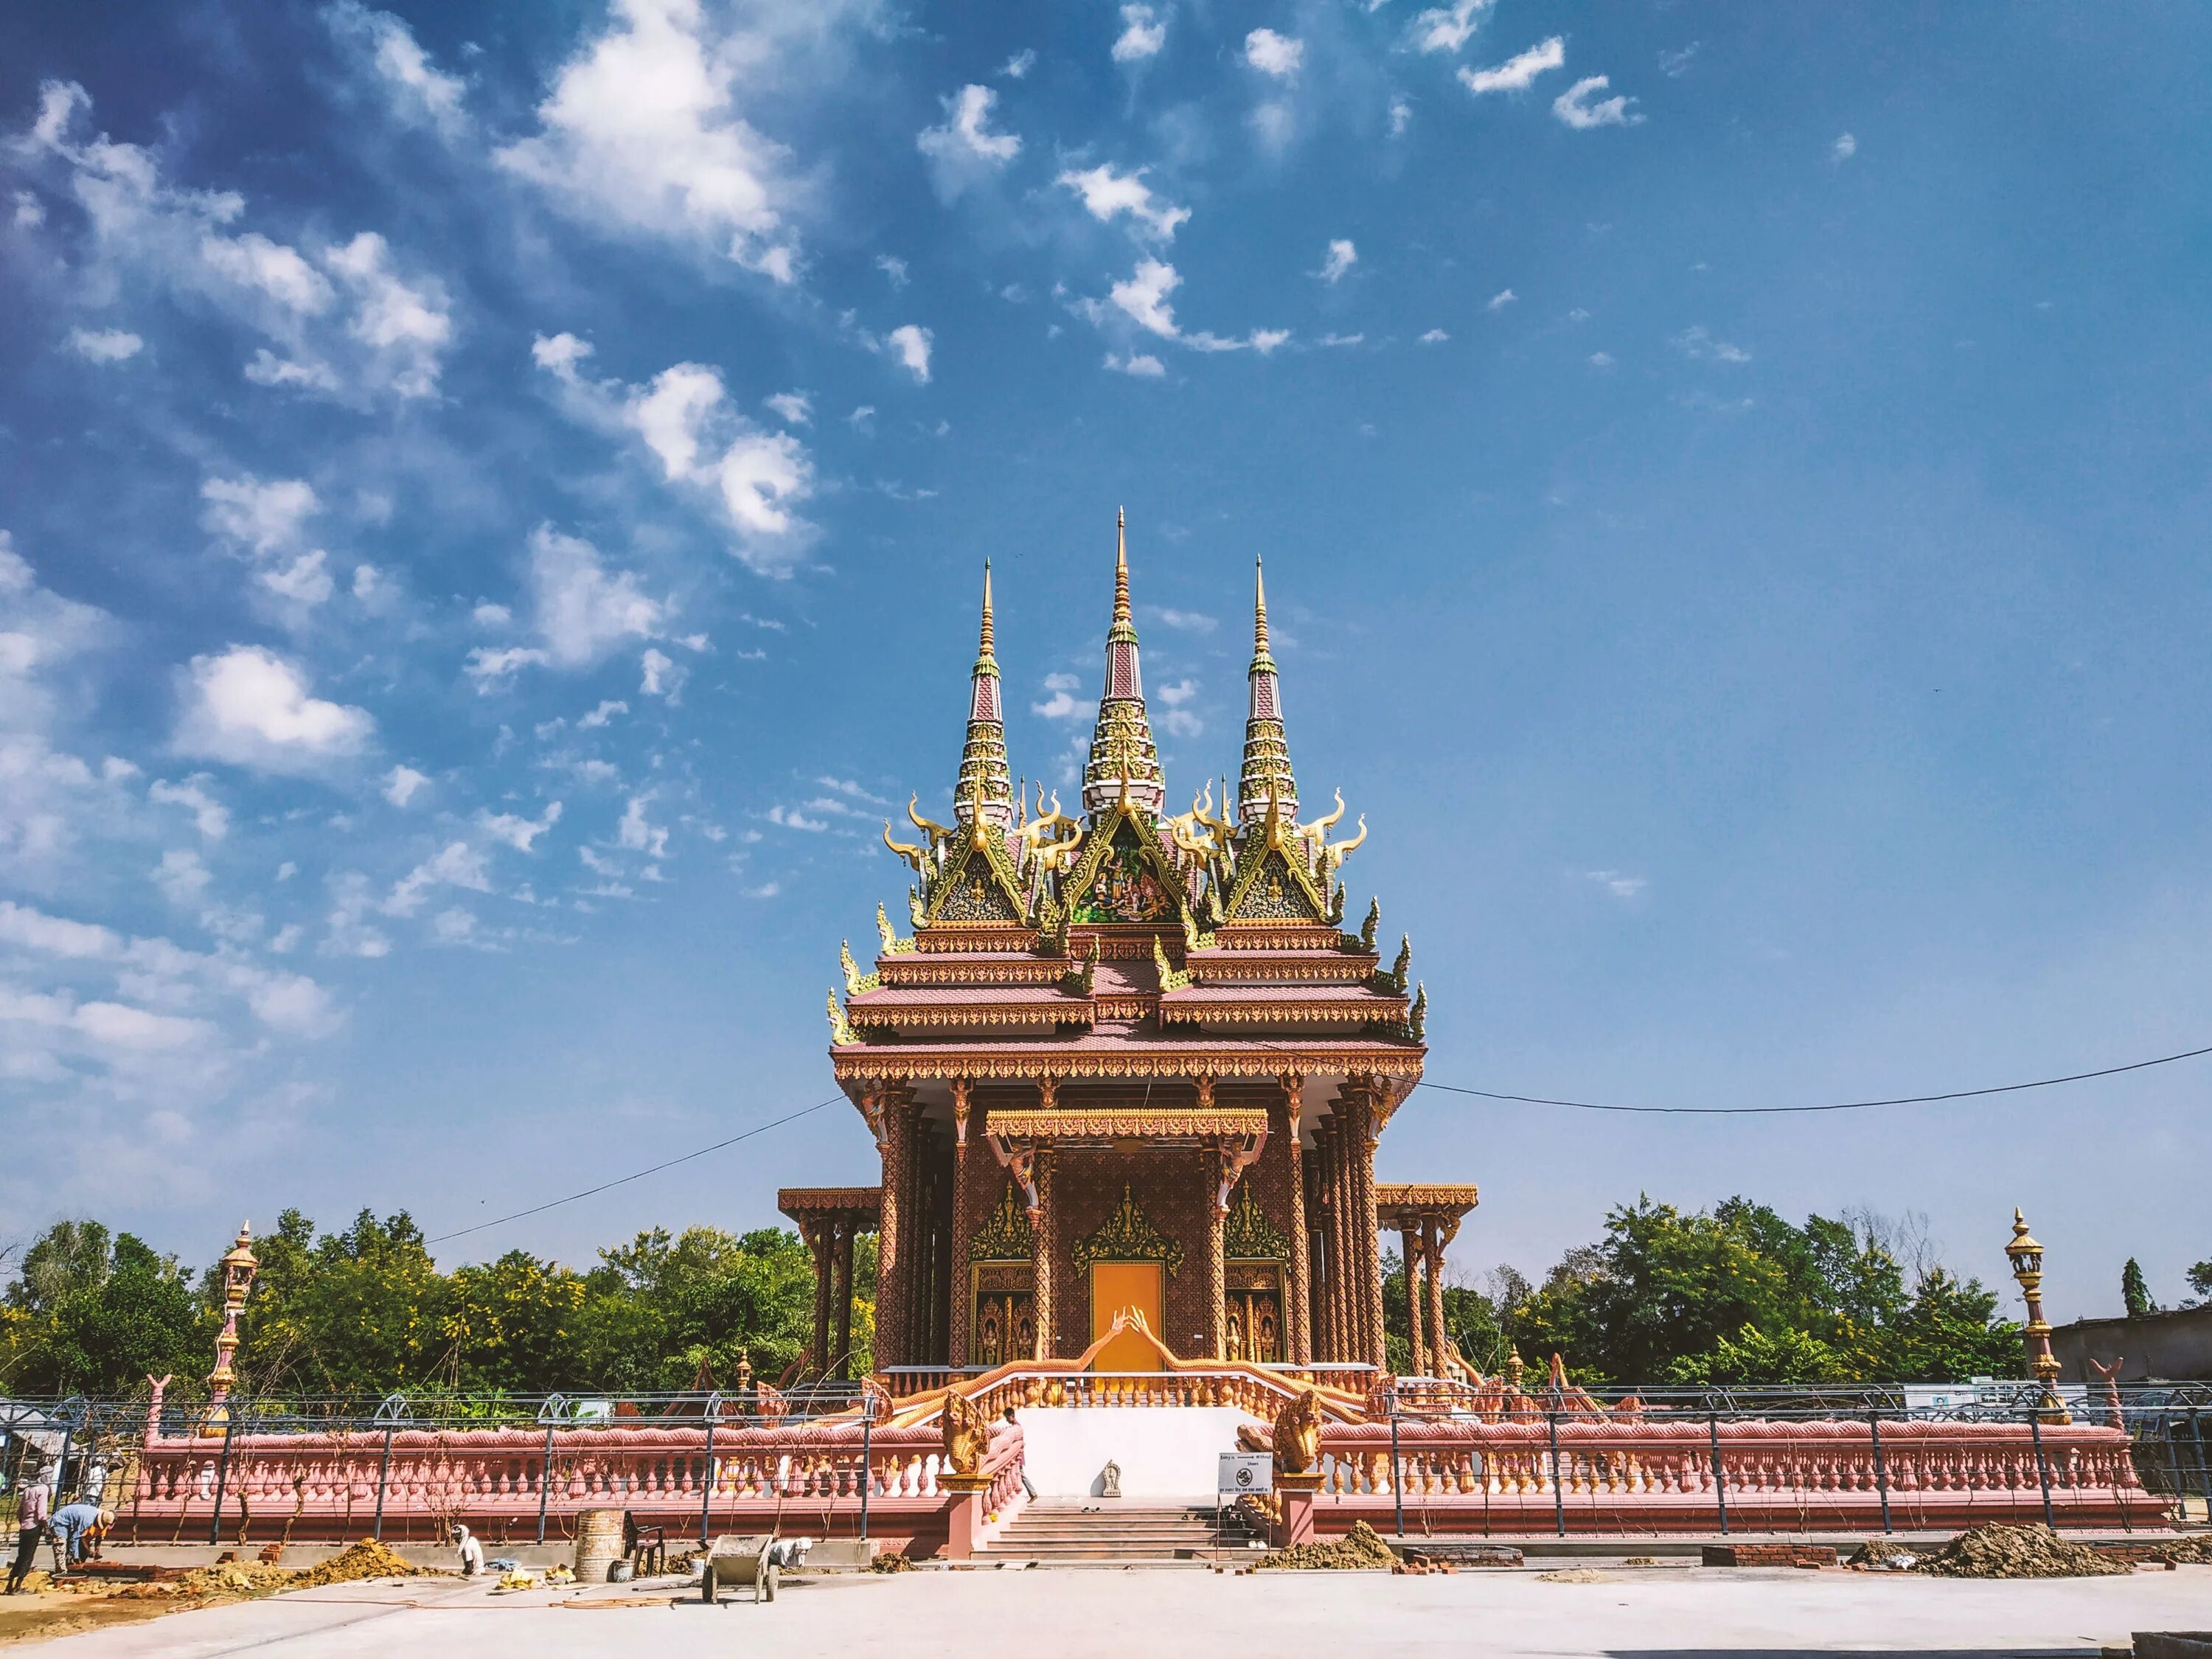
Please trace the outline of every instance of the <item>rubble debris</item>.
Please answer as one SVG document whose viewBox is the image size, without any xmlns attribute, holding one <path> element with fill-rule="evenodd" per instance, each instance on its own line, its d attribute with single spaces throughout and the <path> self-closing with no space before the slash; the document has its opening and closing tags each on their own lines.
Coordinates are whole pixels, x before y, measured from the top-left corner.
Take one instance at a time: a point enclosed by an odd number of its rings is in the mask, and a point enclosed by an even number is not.
<svg viewBox="0 0 2212 1659">
<path fill-rule="evenodd" d="M 282 1587 L 287 1589 L 300 1589 L 388 1577 L 410 1577 L 425 1576 L 430 1570 L 417 1566 L 378 1540 L 362 1538 L 337 1555 L 316 1566 L 289 1577 L 291 1581 Z"/>
<path fill-rule="evenodd" d="M 1398 1559 L 1366 1521 L 1356 1521 L 1343 1539 L 1297 1546 L 1268 1553 L 1254 1564 L 1260 1568 L 1308 1570 L 1369 1570 L 1396 1567 Z"/>
<path fill-rule="evenodd" d="M 1918 1561 L 1913 1571 L 1936 1576 L 1983 1578 L 2018 1578 L 2112 1576 L 2131 1572 L 2131 1565 L 2086 1543 L 2065 1539 L 2041 1525 L 2014 1526 L 1994 1523 L 1970 1528 Z"/>
<path fill-rule="evenodd" d="M 885 1574 L 906 1572 L 915 1570 L 914 1563 L 902 1553 L 888 1553 L 877 1554 L 869 1564 L 869 1571 Z"/>
</svg>

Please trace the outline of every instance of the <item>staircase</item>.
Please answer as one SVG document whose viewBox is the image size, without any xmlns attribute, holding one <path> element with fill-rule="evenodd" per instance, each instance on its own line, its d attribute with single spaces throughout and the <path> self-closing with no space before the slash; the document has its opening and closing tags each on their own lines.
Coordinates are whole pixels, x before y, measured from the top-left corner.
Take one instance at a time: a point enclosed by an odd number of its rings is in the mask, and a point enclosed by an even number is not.
<svg viewBox="0 0 2212 1659">
<path fill-rule="evenodd" d="M 1031 1503 L 988 1544 L 976 1552 L 977 1561 L 1035 1562 L 1046 1565 L 1205 1561 L 1212 1556 L 1217 1535 L 1212 1509 L 1191 1505 L 1103 1499 L 1047 1499 Z M 1254 1534 L 1233 1510 L 1224 1516 L 1218 1538 L 1225 1559 L 1249 1559 Z"/>
</svg>

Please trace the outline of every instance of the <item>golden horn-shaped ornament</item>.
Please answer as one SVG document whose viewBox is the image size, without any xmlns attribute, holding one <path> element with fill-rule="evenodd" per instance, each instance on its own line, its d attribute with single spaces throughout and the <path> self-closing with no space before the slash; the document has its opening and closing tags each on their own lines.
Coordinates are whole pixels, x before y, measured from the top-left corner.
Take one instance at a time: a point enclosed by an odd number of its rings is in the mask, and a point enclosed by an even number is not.
<svg viewBox="0 0 2212 1659">
<path fill-rule="evenodd" d="M 908 816 L 915 826 L 938 839 L 950 837 L 953 832 L 950 826 L 940 824 L 921 815 L 918 811 L 918 793 L 910 796 Z"/>
</svg>

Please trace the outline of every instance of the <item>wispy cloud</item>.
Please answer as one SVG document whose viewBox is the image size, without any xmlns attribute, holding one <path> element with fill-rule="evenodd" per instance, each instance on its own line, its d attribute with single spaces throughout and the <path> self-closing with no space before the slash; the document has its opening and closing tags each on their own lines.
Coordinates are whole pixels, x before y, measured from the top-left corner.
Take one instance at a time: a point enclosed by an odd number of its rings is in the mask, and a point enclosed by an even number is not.
<svg viewBox="0 0 2212 1659">
<path fill-rule="evenodd" d="M 1752 361 L 1752 354 L 1747 349 L 1714 337 L 1705 325 L 1696 325 L 1671 337 L 1672 343 L 1686 356 L 1694 359 L 1741 365 Z"/>
<path fill-rule="evenodd" d="M 1585 77 L 1553 100 L 1553 112 L 1557 119 L 1571 129 L 1584 131 L 1610 126 L 1626 126 L 1641 124 L 1644 118 L 1630 108 L 1636 100 L 1621 94 L 1601 100 L 1595 95 L 1609 88 L 1609 78 L 1606 75 Z"/>
<path fill-rule="evenodd" d="M 1540 75 L 1562 67 L 1565 60 L 1564 37 L 1554 36 L 1492 68 L 1477 70 L 1462 67 L 1457 77 L 1474 94 L 1527 90 Z"/>
</svg>

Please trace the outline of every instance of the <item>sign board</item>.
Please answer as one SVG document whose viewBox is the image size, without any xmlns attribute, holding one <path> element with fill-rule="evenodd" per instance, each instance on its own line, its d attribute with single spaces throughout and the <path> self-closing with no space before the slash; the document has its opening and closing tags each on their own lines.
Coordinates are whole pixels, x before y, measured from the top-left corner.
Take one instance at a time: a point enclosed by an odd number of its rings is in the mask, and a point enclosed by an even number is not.
<svg viewBox="0 0 2212 1659">
<path fill-rule="evenodd" d="M 1237 1495 L 1263 1493 L 1272 1492 L 1273 1455 L 1269 1452 L 1239 1452 L 1219 1454 L 1217 1492 Z"/>
</svg>

